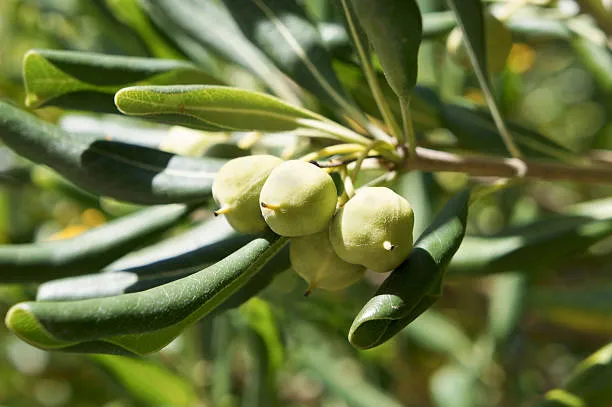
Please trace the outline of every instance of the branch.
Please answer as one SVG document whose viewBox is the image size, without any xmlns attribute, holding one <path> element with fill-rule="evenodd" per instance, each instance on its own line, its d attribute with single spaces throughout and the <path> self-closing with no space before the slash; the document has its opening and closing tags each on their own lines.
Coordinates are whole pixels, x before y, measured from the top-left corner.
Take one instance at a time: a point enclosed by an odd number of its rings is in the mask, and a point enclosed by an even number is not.
<svg viewBox="0 0 612 407">
<path fill-rule="evenodd" d="M 583 183 L 612 184 L 612 165 L 580 167 L 557 163 L 521 160 L 510 158 L 494 158 L 482 156 L 461 156 L 456 154 L 429 149 L 417 146 L 416 157 L 407 161 L 405 165 L 407 169 L 430 171 L 438 171 L 461 172 L 476 176 L 487 176 L 507 178 L 521 177 L 548 180 L 569 180 Z"/>
</svg>

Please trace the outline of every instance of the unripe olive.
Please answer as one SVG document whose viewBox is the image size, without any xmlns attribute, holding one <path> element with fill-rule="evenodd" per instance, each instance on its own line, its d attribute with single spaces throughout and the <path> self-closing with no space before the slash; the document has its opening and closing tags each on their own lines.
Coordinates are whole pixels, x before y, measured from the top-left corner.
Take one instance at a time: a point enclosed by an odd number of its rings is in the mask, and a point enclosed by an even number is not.
<svg viewBox="0 0 612 407">
<path fill-rule="evenodd" d="M 348 262 L 363 265 L 376 272 L 383 272 L 396 268 L 406 259 L 412 249 L 413 241 L 412 234 L 414 222 L 414 215 L 410 202 L 386 187 L 370 187 L 361 189 L 335 215 L 330 226 L 330 241 L 335 251 L 339 257 Z"/>
<path fill-rule="evenodd" d="M 494 73 L 500 72 L 505 68 L 506 60 L 512 47 L 512 34 L 502 22 L 489 13 L 485 13 L 485 32 L 486 42 L 487 64 L 488 71 Z M 465 44 L 463 31 L 457 26 L 451 32 L 447 40 L 447 49 L 448 53 L 455 62 L 466 69 L 471 70 L 472 68 L 466 48 Z"/>
<path fill-rule="evenodd" d="M 303 236 L 319 232 L 327 228 L 336 208 L 337 198 L 337 191 L 333 181 L 326 171 L 313 164 L 299 160 L 291 160 L 283 163 L 274 169 L 264 184 L 260 196 L 261 212 L 268 226 L 276 233 L 282 236 L 292 237 Z"/>
<path fill-rule="evenodd" d="M 283 163 L 283 159 L 270 155 L 251 155 L 230 160 L 218 171 L 212 186 L 212 196 L 221 208 L 214 213 L 217 215 L 224 214 L 232 227 L 240 233 L 259 233 L 266 229 L 267 225 L 262 216 L 259 206 L 259 195 L 264 183 L 273 169 Z"/>
<path fill-rule="evenodd" d="M 318 288 L 326 290 L 338 290 L 346 287 L 354 283 L 363 277 L 365 270 L 363 266 L 349 263 L 339 258 L 333 249 L 329 240 L 329 234 L 327 228 L 322 231 L 311 235 L 292 238 L 290 241 L 290 258 L 292 267 L 301 277 L 307 281 L 309 285 L 307 294 L 312 290 Z"/>
</svg>

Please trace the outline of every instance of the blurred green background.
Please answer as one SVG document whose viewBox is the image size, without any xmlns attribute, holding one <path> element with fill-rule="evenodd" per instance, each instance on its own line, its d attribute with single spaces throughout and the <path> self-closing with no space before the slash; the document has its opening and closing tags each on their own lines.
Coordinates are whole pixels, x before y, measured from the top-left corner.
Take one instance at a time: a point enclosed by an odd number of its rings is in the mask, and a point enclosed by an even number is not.
<svg viewBox="0 0 612 407">
<path fill-rule="evenodd" d="M 571 261 L 549 267 L 530 267 L 528 258 L 521 269 L 472 278 L 462 265 L 451 266 L 442 299 L 434 307 L 388 343 L 371 351 L 356 351 L 345 338 L 352 319 L 380 282 L 381 275 L 369 275 L 362 283 L 338 293 L 317 292 L 304 299 L 305 284 L 293 273 L 284 273 L 255 300 L 195 327 L 158 354 L 142 359 L 50 353 L 31 348 L 0 327 L 0 406 L 44 406 L 339 406 L 535 406 L 546 391 L 562 386 L 580 361 L 609 342 L 612 335 L 612 242 L 608 238 Z M 581 15 L 575 1 L 533 1 L 512 16 L 515 43 L 504 72 L 493 79 L 506 117 L 540 132 L 580 155 L 612 163 L 612 98 L 612 57 L 605 45 L 605 36 L 590 18 Z M 24 53 L 33 48 L 84 50 L 113 54 L 172 58 L 185 58 L 144 13 L 129 11 L 138 1 L 105 0 L 1 0 L 0 5 L 0 97 L 24 105 L 21 63 Z M 74 236 L 132 209 L 86 196 L 67 195 L 44 167 L 32 173 L 30 164 L 0 145 L 0 244 L 14 244 Z M 481 199 L 470 209 L 469 234 L 487 236 L 570 208 L 575 204 L 611 196 L 610 186 L 587 186 L 569 182 L 529 182 Z M 444 35 L 424 41 L 420 57 L 419 84 L 435 89 L 445 102 L 484 104 L 475 77 L 446 58 Z M 452 193 L 468 182 L 462 174 L 413 174 L 401 178 L 398 185 L 421 211 L 420 229 Z M 2 286 L 0 292 L 2 316 L 13 303 L 33 298 L 36 287 Z M 562 22 L 572 33 L 538 35 L 519 23 L 535 19 Z M 314 18 L 324 21 L 338 21 L 332 2 L 322 0 L 303 1 Z M 52 107 L 35 112 L 48 120 L 69 125 L 65 112 Z M 420 1 L 423 12 L 444 12 L 444 1 Z M 424 135 L 424 140 L 446 140 L 453 137 L 447 130 L 436 130 Z M 597 405 L 612 406 L 610 398 Z M 505 2 L 497 1 L 492 6 L 506 7 Z M 100 120 L 114 120 L 97 115 Z"/>
</svg>

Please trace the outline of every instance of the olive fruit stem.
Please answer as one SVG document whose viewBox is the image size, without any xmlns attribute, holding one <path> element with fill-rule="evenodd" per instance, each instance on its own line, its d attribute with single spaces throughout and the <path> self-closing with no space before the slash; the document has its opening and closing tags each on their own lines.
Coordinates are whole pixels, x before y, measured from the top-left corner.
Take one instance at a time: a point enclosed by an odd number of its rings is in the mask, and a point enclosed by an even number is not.
<svg viewBox="0 0 612 407">
<path fill-rule="evenodd" d="M 367 146 L 359 156 L 352 171 L 350 177 L 351 175 L 352 180 L 356 182 L 357 177 L 361 169 L 364 159 L 368 157 L 369 153 L 376 148 L 380 146 L 384 146 L 384 142 L 380 141 L 381 140 L 376 140 L 371 143 Z"/>
<path fill-rule="evenodd" d="M 366 145 L 371 142 L 371 139 L 360 134 L 350 129 L 330 120 L 324 119 L 322 116 L 322 120 L 306 119 L 297 119 L 296 122 L 305 127 L 321 131 L 334 136 L 339 140 L 349 143 L 354 143 L 364 145 Z"/>
<path fill-rule="evenodd" d="M 337 155 L 347 154 L 364 151 L 364 145 L 358 144 L 350 143 L 352 144 L 338 144 L 326 147 L 323 148 L 315 152 L 303 156 L 299 159 L 306 161 L 316 161 L 322 158 Z"/>
<path fill-rule="evenodd" d="M 219 210 L 214 211 L 214 215 L 217 216 L 226 214 L 231 212 L 232 211 L 232 207 L 230 206 L 224 206 L 218 209 Z"/>
<path fill-rule="evenodd" d="M 398 140 L 400 145 L 404 144 L 408 141 L 409 153 L 410 157 L 416 157 L 416 140 L 411 113 L 410 106 L 410 97 L 399 97 L 400 105 L 403 124 L 403 138 Z"/>
<path fill-rule="evenodd" d="M 397 137 L 400 132 L 399 127 L 393 115 L 389 106 L 386 102 L 381 89 L 373 66 L 366 50 L 367 44 L 362 43 L 358 34 L 355 23 L 346 0 L 341 0 L 341 2 L 351 37 L 355 45 L 362 69 L 365 75 L 366 80 L 374 98 L 376 104 L 383 118 L 385 124 L 389 130 L 392 136 Z"/>
</svg>

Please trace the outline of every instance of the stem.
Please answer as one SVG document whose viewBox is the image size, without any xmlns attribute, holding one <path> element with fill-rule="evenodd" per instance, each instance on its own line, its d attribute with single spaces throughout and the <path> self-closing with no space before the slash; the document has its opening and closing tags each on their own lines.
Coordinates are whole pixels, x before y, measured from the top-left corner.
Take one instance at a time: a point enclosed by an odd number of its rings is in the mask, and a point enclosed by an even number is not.
<svg viewBox="0 0 612 407">
<path fill-rule="evenodd" d="M 367 158 L 370 152 L 384 143 L 378 140 L 373 142 L 368 146 L 366 148 L 360 155 L 355 164 L 355 166 L 352 171 L 350 176 L 355 183 L 359 173 L 361 169 L 362 164 L 365 158 Z"/>
<path fill-rule="evenodd" d="M 483 156 L 461 156 L 456 154 L 419 147 L 417 147 L 415 158 L 406 162 L 405 169 L 412 170 L 462 172 L 474 176 L 484 176 L 508 178 L 520 177 L 549 180 L 567 180 L 584 183 L 607 184 L 612 184 L 612 166 L 600 166 L 578 167 L 565 164 L 539 161 L 520 160 L 513 158 L 495 158 Z"/>
<path fill-rule="evenodd" d="M 364 145 L 368 145 L 372 140 L 355 132 L 335 122 L 327 120 L 323 121 L 310 119 L 297 119 L 296 121 L 303 126 L 309 128 L 322 131 L 333 136 L 339 140 L 349 143 L 354 143 Z"/>
<path fill-rule="evenodd" d="M 410 97 L 400 97 L 400 106 L 402 115 L 403 127 L 403 135 L 402 140 L 397 139 L 401 144 L 405 144 L 407 140 L 409 144 L 409 153 L 411 157 L 415 157 L 416 153 L 416 139 L 414 131 L 410 108 Z"/>
<path fill-rule="evenodd" d="M 349 31 L 355 45 L 361 66 L 372 94 L 385 124 L 388 128 L 392 136 L 397 138 L 400 133 L 399 127 L 393 115 L 389 106 L 386 102 L 383 94 L 377 79 L 376 73 L 366 52 L 366 46 L 360 40 L 355 23 L 346 0 L 341 0 L 342 7 L 346 18 Z"/>
<path fill-rule="evenodd" d="M 337 144 L 331 146 L 325 147 L 315 152 L 306 155 L 300 158 L 302 160 L 309 161 L 318 160 L 325 157 L 329 157 L 335 155 L 352 154 L 350 153 L 360 152 L 364 150 L 364 146 L 360 144 Z"/>
</svg>

